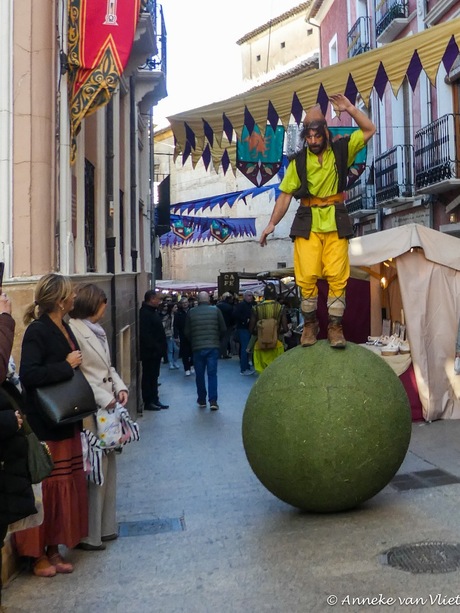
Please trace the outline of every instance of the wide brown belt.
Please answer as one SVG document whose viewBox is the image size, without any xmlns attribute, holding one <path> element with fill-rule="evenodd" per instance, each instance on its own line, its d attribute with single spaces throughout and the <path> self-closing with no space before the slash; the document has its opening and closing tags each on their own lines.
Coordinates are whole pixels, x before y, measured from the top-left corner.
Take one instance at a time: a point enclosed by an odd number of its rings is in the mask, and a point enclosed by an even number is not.
<svg viewBox="0 0 460 613">
<path fill-rule="evenodd" d="M 339 204 L 342 204 L 344 201 L 344 194 L 335 194 L 335 195 L 323 198 L 319 197 L 312 196 L 308 198 L 301 198 L 301 204 L 308 207 L 313 207 L 317 206 L 321 207 Z"/>
</svg>

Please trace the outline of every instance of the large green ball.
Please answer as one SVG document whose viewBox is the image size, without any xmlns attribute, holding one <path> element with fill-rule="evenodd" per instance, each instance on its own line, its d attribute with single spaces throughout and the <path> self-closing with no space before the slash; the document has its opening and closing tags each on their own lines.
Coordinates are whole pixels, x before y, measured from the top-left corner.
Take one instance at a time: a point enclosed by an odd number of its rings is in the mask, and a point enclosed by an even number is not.
<svg viewBox="0 0 460 613">
<path fill-rule="evenodd" d="M 307 348 L 297 347 L 284 353 L 262 372 L 249 394 L 244 412 L 242 428 L 244 449 L 253 471 L 265 487 L 280 499 L 303 510 L 314 512 L 335 512 L 353 508 L 373 496 L 388 484 L 399 468 L 407 452 L 411 434 L 411 414 L 409 402 L 402 383 L 385 361 L 367 349 L 351 343 L 344 350 L 331 348 L 327 341 L 319 341 L 316 345 Z"/>
</svg>

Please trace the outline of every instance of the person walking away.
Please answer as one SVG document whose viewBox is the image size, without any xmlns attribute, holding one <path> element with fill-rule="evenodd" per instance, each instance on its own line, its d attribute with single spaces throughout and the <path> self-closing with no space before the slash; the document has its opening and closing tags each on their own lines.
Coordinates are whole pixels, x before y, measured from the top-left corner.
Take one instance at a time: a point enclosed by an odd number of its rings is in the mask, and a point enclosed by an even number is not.
<svg viewBox="0 0 460 613">
<path fill-rule="evenodd" d="M 200 408 L 206 408 L 206 399 L 209 398 L 210 409 L 214 411 L 219 409 L 218 402 L 218 388 L 217 371 L 220 342 L 226 331 L 225 321 L 221 312 L 216 306 L 210 305 L 210 298 L 208 292 L 198 292 L 198 306 L 190 310 L 187 314 L 185 325 L 185 333 L 191 342 L 193 354 L 193 361 L 195 368 L 197 395 L 197 402 Z M 205 376 L 207 372 L 208 388 L 206 390 Z"/>
<path fill-rule="evenodd" d="M 169 369 L 174 370 L 180 368 L 176 362 L 177 348 L 177 344 L 174 338 L 173 327 L 174 329 L 174 318 L 178 310 L 177 303 L 170 302 L 164 303 L 162 313 L 162 322 L 165 332 L 167 343 L 167 360 L 169 364 Z"/>
<path fill-rule="evenodd" d="M 149 289 L 145 294 L 143 303 L 139 312 L 140 358 L 142 365 L 142 376 L 141 381 L 142 397 L 145 410 L 158 411 L 162 409 L 168 409 L 169 405 L 161 403 L 159 399 L 158 382 L 162 358 L 167 354 L 167 344 L 165 332 L 158 309 L 161 302 L 161 294 Z"/>
<path fill-rule="evenodd" d="M 191 344 L 185 333 L 185 324 L 187 313 L 189 309 L 189 300 L 185 297 L 180 300 L 178 304 L 178 310 L 174 317 L 173 334 L 175 340 L 179 347 L 179 357 L 181 358 L 184 369 L 185 376 L 191 376 L 193 367 L 192 349 Z"/>
<path fill-rule="evenodd" d="M 0 393 L 0 464 L 2 468 L 0 472 L 0 610 L 2 610 L 2 556 L 1 552 L 8 529 L 8 525 L 36 513 L 34 498 L 28 466 L 28 444 L 22 428 L 22 419 L 14 403 L 9 400 L 10 396 L 6 393 Z M 12 308 L 11 303 L 6 294 L 1 293 L 0 298 L 0 384 L 3 390 L 7 378 L 8 366 L 14 339 L 15 322 L 11 314 Z"/>
<path fill-rule="evenodd" d="M 112 365 L 106 333 L 100 323 L 105 313 L 107 305 L 107 298 L 104 291 L 95 284 L 87 283 L 78 287 L 73 309 L 69 313 L 70 317 L 69 324 L 78 342 L 82 355 L 81 369 L 91 386 L 99 409 L 114 410 L 117 404 L 125 406 L 128 400 L 128 389 Z M 93 551 L 105 549 L 104 541 L 115 540 L 118 535 L 118 525 L 116 519 L 116 449 L 102 450 L 101 463 L 101 470 L 103 477 L 102 486 L 88 480 L 88 513 L 89 527 L 88 536 L 78 544 L 81 549 Z M 96 416 L 92 415 L 83 421 L 83 427 L 97 436 Z"/>
<path fill-rule="evenodd" d="M 280 335 L 285 333 L 288 329 L 285 309 L 277 300 L 276 289 L 274 283 L 268 283 L 264 289 L 264 300 L 253 308 L 251 320 L 249 328 L 252 334 L 258 336 L 253 348 L 254 364 L 255 370 L 260 373 L 281 354 L 284 353 L 284 346 L 279 337 Z M 271 323 L 273 326 L 273 339 L 264 343 L 262 336 L 258 330 L 261 326 L 262 322 L 267 322 L 267 330 Z"/>
<path fill-rule="evenodd" d="M 217 307 L 221 310 L 226 326 L 226 332 L 221 341 L 220 350 L 220 359 L 231 359 L 230 340 L 233 329 L 233 298 L 230 292 L 225 292 L 217 303 Z"/>
<path fill-rule="evenodd" d="M 236 305 L 234 312 L 234 320 L 239 343 L 240 371 L 242 375 L 253 375 L 255 371 L 250 368 L 249 359 L 249 355 L 246 350 L 251 339 L 251 334 L 249 330 L 249 325 L 252 314 L 252 309 L 254 305 L 254 296 L 252 291 L 246 290 L 243 295 L 243 300 Z"/>
<path fill-rule="evenodd" d="M 259 242 L 262 247 L 266 245 L 268 237 L 287 212 L 293 196 L 301 202 L 292 225 L 290 235 L 294 242 L 294 266 L 296 282 L 301 289 L 302 300 L 301 307 L 304 318 L 304 325 L 301 340 L 302 347 L 312 346 L 317 342 L 318 324 L 317 313 L 318 291 L 317 278 L 325 278 L 329 286 L 327 302 L 328 312 L 328 340 L 332 348 L 344 348 L 346 344 L 342 327 L 342 319 L 346 304 L 345 290 L 350 273 L 348 250 L 348 239 L 353 236 L 353 229 L 344 204 L 344 193 L 346 189 L 349 169 L 356 157 L 377 130 L 371 120 L 342 94 L 333 94 L 329 99 L 337 113 L 347 112 L 360 128 L 348 136 L 332 142 L 326 121 L 318 105 L 308 111 L 304 120 L 301 136 L 306 145 L 290 162 L 280 186 L 280 191 L 269 223 L 263 231 Z"/>
<path fill-rule="evenodd" d="M 55 466 L 50 476 L 42 481 L 44 520 L 40 526 L 14 533 L 18 555 L 33 558 L 33 574 L 42 577 L 52 577 L 58 573 L 72 573 L 73 565 L 62 558 L 58 545 L 64 545 L 71 550 L 88 534 L 88 505 L 86 479 L 83 467 L 81 436 L 82 420 L 73 424 L 50 427 L 36 398 L 35 389 L 41 386 L 68 380 L 74 376 L 74 372 L 82 363 L 81 353 L 77 340 L 64 318 L 73 307 L 75 295 L 70 279 L 60 274 L 50 273 L 40 278 L 35 289 L 35 300 L 27 309 L 24 316 L 24 322 L 27 326 L 23 337 L 19 375 L 26 394 L 25 411 L 29 424 L 39 439 L 48 444 Z"/>
</svg>

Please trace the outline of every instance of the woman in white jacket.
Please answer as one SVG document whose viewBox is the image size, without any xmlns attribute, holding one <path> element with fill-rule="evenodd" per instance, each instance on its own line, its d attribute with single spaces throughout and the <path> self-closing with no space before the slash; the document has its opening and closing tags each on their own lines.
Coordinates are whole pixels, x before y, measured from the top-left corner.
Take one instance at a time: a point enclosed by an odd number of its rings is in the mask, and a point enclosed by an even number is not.
<svg viewBox="0 0 460 613">
<path fill-rule="evenodd" d="M 116 404 L 126 405 L 128 398 L 127 387 L 111 364 L 110 352 L 105 332 L 99 322 L 104 315 L 107 304 L 107 297 L 102 289 L 92 283 L 85 283 L 78 287 L 73 309 L 70 313 L 71 318 L 69 324 L 78 342 L 82 355 L 81 369 L 92 387 L 98 408 L 108 410 L 115 408 Z M 80 543 L 79 548 L 92 551 L 105 549 L 104 541 L 116 539 L 118 534 L 116 518 L 116 450 L 104 450 L 102 457 L 103 485 L 97 485 L 89 480 L 88 485 L 89 509 L 89 535 Z M 83 427 L 97 435 L 95 415 L 83 421 Z"/>
</svg>

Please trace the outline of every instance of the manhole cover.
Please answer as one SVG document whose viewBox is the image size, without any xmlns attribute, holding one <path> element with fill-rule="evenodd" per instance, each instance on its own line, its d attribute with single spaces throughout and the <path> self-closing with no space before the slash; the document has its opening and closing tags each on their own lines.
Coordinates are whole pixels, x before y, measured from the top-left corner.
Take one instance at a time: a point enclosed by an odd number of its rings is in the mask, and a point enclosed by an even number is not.
<svg viewBox="0 0 460 613">
<path fill-rule="evenodd" d="M 395 568 L 413 573 L 441 573 L 452 572 L 460 568 L 460 544 L 439 542 L 419 542 L 421 543 L 408 544 L 392 548 L 383 554 L 383 563 Z"/>
<path fill-rule="evenodd" d="M 143 536 L 169 532 L 185 531 L 185 521 L 184 516 L 180 518 L 160 518 L 145 520 L 119 523 L 119 537 Z"/>
</svg>

